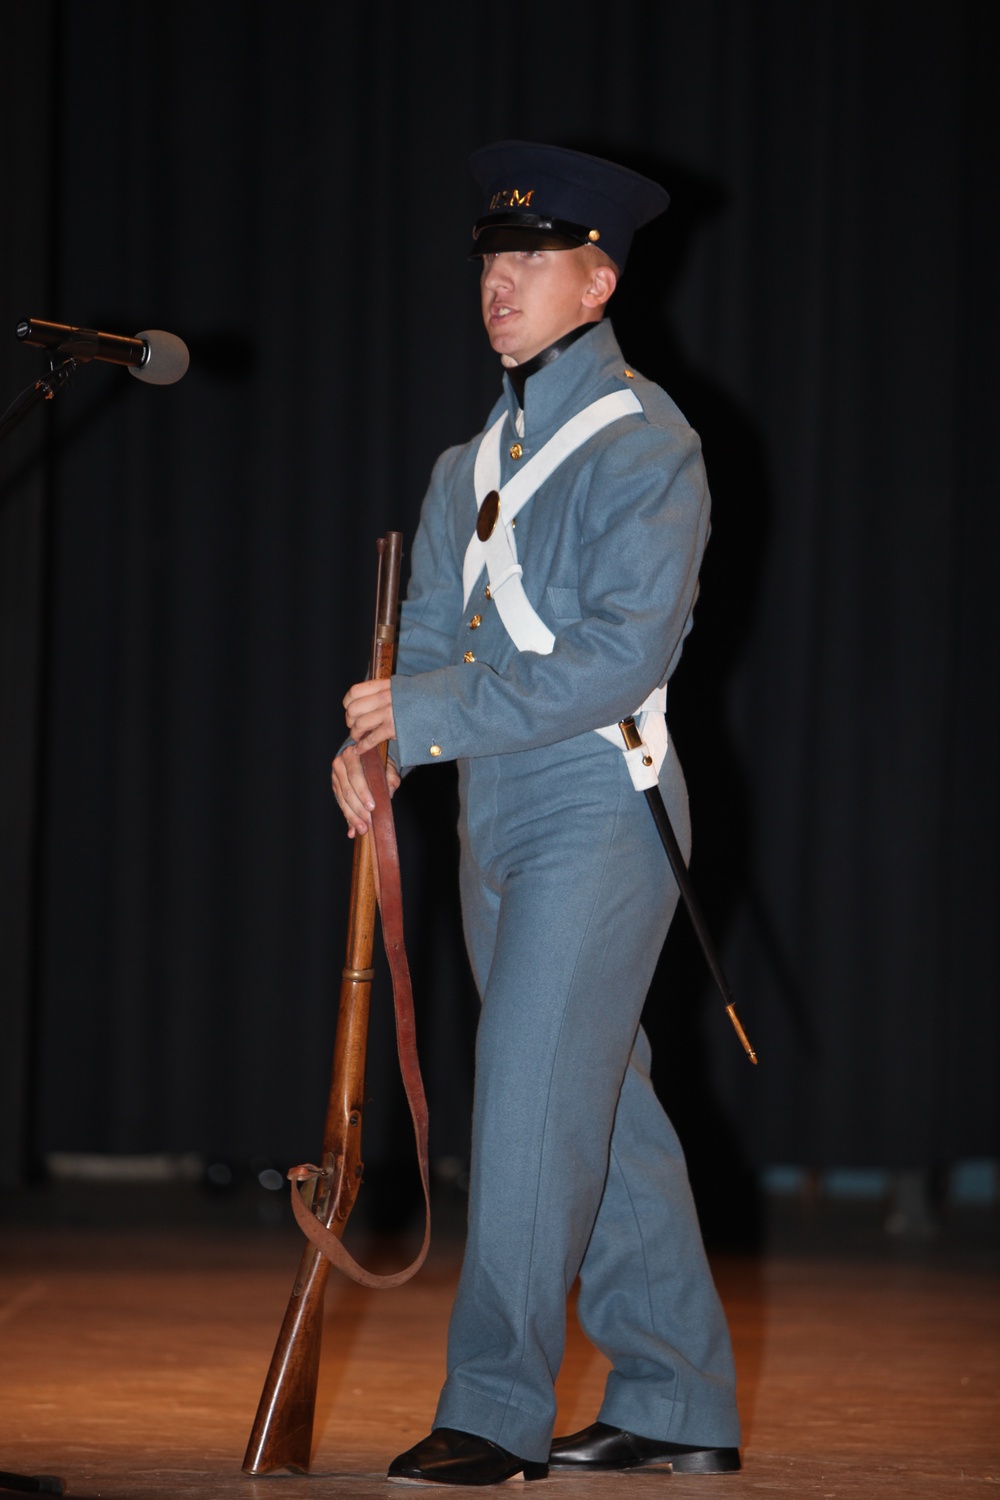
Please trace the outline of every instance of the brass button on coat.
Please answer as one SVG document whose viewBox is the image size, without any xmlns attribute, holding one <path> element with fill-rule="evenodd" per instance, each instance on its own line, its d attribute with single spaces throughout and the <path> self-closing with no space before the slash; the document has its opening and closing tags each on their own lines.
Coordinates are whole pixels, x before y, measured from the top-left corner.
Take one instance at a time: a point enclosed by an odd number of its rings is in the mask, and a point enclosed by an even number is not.
<svg viewBox="0 0 1000 1500">
<path fill-rule="evenodd" d="M 465 663 L 473 663 L 475 660 L 474 654 L 470 651 L 466 651 L 463 658 Z"/>
<path fill-rule="evenodd" d="M 434 743 L 429 746 L 429 752 L 431 756 L 436 757 L 440 756 L 442 752 L 440 745 Z"/>
<path fill-rule="evenodd" d="M 480 614 L 476 613 L 471 619 L 469 623 L 469 629 L 475 629 L 479 628 L 482 622 L 482 618 Z"/>
<path fill-rule="evenodd" d="M 522 445 L 519 443 L 514 443 L 510 448 L 509 452 L 512 460 L 518 460 L 522 457 L 523 451 Z"/>
</svg>

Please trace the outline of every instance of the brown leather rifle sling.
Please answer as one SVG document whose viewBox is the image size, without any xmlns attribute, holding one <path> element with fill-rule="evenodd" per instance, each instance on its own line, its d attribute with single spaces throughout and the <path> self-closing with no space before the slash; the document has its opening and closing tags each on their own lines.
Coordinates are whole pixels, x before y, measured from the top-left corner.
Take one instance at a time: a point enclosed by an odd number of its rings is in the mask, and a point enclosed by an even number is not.
<svg viewBox="0 0 1000 1500">
<path fill-rule="evenodd" d="M 299 1183 L 328 1176 L 323 1168 L 308 1163 L 291 1169 L 293 1212 L 304 1233 L 329 1261 L 355 1281 L 368 1287 L 385 1288 L 402 1285 L 421 1267 L 429 1249 L 431 1226 L 428 1151 L 428 1113 L 418 1059 L 412 987 L 404 941 L 399 858 L 387 780 L 379 747 L 361 756 L 364 772 L 375 801 L 372 823 L 373 862 L 372 869 L 380 914 L 383 939 L 392 981 L 398 1056 L 402 1079 L 412 1120 L 425 1205 L 425 1227 L 422 1245 L 413 1263 L 396 1273 L 381 1275 L 366 1270 L 345 1249 L 339 1237 L 321 1221 L 304 1201 Z"/>
</svg>

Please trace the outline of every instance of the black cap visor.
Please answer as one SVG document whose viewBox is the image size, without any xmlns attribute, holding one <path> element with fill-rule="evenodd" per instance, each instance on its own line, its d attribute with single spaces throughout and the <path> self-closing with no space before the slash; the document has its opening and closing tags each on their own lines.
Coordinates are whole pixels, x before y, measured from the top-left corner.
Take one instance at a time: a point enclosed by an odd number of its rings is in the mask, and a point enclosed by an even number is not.
<svg viewBox="0 0 1000 1500">
<path fill-rule="evenodd" d="M 543 250 L 562 250 L 599 242 L 598 231 L 566 221 L 524 213 L 510 212 L 488 215 L 477 221 L 473 228 L 473 245 L 469 258 L 505 251 L 528 249 Z"/>
</svg>

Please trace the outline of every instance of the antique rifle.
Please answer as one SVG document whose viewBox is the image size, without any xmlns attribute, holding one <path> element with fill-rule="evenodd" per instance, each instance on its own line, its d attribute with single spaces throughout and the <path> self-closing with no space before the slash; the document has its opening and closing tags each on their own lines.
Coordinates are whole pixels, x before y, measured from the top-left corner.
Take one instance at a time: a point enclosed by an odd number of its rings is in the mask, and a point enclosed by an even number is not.
<svg viewBox="0 0 1000 1500">
<path fill-rule="evenodd" d="M 345 964 L 342 973 L 333 1069 L 320 1163 L 291 1169 L 293 1211 L 307 1239 L 263 1389 L 242 1468 L 253 1475 L 283 1468 L 308 1472 L 321 1347 L 324 1293 L 332 1262 L 361 1284 L 377 1287 L 397 1286 L 414 1274 L 427 1254 L 430 1232 L 426 1107 L 416 1056 L 412 997 L 403 941 L 397 855 L 385 772 L 386 744 L 361 757 L 376 805 L 371 832 L 355 839 Z M 400 1065 L 413 1120 L 426 1209 L 424 1241 L 414 1262 L 400 1272 L 380 1276 L 361 1268 L 340 1242 L 362 1179 L 361 1133 L 376 904 L 380 905 L 382 930 L 393 983 Z M 402 537 L 392 531 L 378 542 L 379 563 L 376 615 L 369 678 L 390 678 L 394 664 Z"/>
</svg>

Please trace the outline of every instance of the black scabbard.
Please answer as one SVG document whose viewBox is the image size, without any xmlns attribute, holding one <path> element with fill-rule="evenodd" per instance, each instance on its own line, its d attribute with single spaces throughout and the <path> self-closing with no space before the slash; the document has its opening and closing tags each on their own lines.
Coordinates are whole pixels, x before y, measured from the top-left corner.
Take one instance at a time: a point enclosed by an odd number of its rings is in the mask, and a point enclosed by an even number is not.
<svg viewBox="0 0 1000 1500">
<path fill-rule="evenodd" d="M 735 1000 L 722 966 L 696 894 L 659 787 L 645 789 L 644 794 L 694 930 L 712 976 L 723 1000 L 726 1011 L 751 1062 L 757 1064 L 758 1058 L 735 1011 Z M 628 749 L 638 748 L 642 742 L 634 721 L 630 718 L 618 724 Z"/>
</svg>

